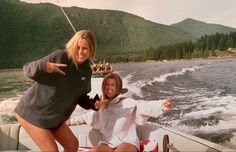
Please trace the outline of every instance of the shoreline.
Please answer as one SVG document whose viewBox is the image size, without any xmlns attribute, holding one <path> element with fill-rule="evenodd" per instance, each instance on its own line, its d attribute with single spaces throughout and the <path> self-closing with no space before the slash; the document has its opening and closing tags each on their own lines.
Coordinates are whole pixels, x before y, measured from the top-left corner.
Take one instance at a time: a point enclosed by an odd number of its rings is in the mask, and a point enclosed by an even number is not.
<svg viewBox="0 0 236 152">
<path fill-rule="evenodd" d="M 188 61 L 203 60 L 210 60 L 225 59 L 236 59 L 236 56 L 217 56 L 219 57 L 214 57 L 202 58 L 198 58 L 182 59 L 178 59 L 166 60 L 168 59 L 160 60 L 152 60 L 140 61 L 134 62 L 136 61 L 124 62 L 120 62 L 112 63 L 112 62 L 109 64 L 117 64 L 132 63 L 147 63 L 162 62 L 177 61 Z M 7 69 L 2 68 L 1 70 L 0 68 L 0 72 L 9 71 L 15 70 L 14 71 L 22 70 L 22 68 L 10 68 L 12 69 L 6 68 Z"/>
</svg>

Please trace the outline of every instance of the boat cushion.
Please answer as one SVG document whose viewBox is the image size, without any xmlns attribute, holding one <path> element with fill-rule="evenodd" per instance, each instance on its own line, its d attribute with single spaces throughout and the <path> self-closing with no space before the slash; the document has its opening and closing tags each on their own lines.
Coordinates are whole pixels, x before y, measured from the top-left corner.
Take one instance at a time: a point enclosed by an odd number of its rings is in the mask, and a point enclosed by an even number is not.
<svg viewBox="0 0 236 152">
<path fill-rule="evenodd" d="M 158 147 L 158 143 L 154 140 L 146 139 L 144 139 L 140 141 L 140 152 L 148 152 L 146 151 L 151 152 L 158 152 L 159 151 Z"/>
</svg>

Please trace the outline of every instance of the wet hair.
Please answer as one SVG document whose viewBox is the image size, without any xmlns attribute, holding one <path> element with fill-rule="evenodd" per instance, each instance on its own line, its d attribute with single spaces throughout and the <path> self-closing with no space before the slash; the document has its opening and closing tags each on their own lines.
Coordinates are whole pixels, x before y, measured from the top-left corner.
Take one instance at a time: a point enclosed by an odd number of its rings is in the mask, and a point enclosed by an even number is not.
<svg viewBox="0 0 236 152">
<path fill-rule="evenodd" d="M 118 96 L 119 94 L 123 93 L 122 84 L 122 80 L 118 74 L 114 73 L 109 73 L 111 74 L 107 74 L 103 80 L 102 85 L 102 91 L 104 99 L 104 100 L 108 100 L 107 101 L 105 105 L 105 107 L 108 107 L 109 103 L 110 105 L 111 100 Z M 108 98 L 105 93 L 105 86 L 108 79 L 112 79 L 115 80 L 116 84 L 116 92 L 114 97 L 112 98 Z"/>
<path fill-rule="evenodd" d="M 74 34 L 74 36 L 67 42 L 66 47 L 66 49 L 68 53 L 68 56 L 71 60 L 72 58 L 73 63 L 77 66 L 76 56 L 77 56 L 78 41 L 81 39 L 83 39 L 87 40 L 88 43 L 90 48 L 90 58 L 94 58 L 96 50 L 96 39 L 95 34 L 88 30 L 81 30 Z"/>
</svg>

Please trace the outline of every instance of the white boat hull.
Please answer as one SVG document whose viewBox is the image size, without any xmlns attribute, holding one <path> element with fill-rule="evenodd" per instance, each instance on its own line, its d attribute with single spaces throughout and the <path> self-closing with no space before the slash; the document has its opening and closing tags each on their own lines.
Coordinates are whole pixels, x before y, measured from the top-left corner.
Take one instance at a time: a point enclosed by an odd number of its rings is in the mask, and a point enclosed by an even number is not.
<svg viewBox="0 0 236 152">
<path fill-rule="evenodd" d="M 153 123 L 146 123 L 145 125 L 139 126 L 137 128 L 138 135 L 141 140 L 145 139 L 154 140 L 158 142 L 159 151 L 163 151 L 166 147 L 166 143 L 163 147 L 163 139 L 165 135 L 168 135 L 170 148 L 172 147 L 177 150 L 182 152 L 189 152 L 193 151 L 204 152 L 231 152 L 235 151 L 235 150 L 201 139 L 197 137 L 176 131 L 170 129 Z M 13 150 L 20 151 L 25 150 L 36 151 L 40 151 L 36 145 L 22 127 L 18 124 L 9 124 L 7 125 L 1 125 L 0 128 L 0 150 Z M 97 144 L 101 138 L 101 134 L 96 130 L 87 125 L 79 125 L 77 126 L 70 126 L 73 132 L 79 140 L 80 146 L 85 147 L 89 147 L 93 146 Z M 62 147 L 58 144 L 61 151 Z"/>
</svg>

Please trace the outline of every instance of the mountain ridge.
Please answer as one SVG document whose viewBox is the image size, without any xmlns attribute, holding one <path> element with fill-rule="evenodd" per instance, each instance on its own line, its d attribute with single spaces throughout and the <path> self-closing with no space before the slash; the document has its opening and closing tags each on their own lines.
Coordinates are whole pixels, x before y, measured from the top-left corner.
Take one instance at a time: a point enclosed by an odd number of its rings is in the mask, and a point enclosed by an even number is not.
<svg viewBox="0 0 236 152">
<path fill-rule="evenodd" d="M 184 20 L 174 24 L 172 24 L 170 25 L 181 29 L 190 34 L 194 37 L 196 38 L 200 38 L 201 36 L 214 34 L 216 33 L 220 33 L 235 32 L 236 30 L 236 28 L 231 27 L 223 25 L 212 23 L 208 23 L 201 21 L 190 18 L 189 18 L 184 19 Z"/>
<path fill-rule="evenodd" d="M 89 9 L 77 7 L 65 7 L 63 8 L 76 29 L 88 29 L 94 32 L 97 38 L 98 47 L 96 55 L 97 59 L 111 59 L 115 61 L 125 60 L 126 61 L 135 58 L 142 61 L 145 55 L 144 50 L 151 47 L 155 48 L 164 45 L 196 40 L 196 36 L 192 35 L 186 31 L 186 29 L 171 25 L 171 26 L 153 22 L 133 14 L 121 11 L 111 10 Z M 63 49 L 66 43 L 74 33 L 68 22 L 58 6 L 50 3 L 31 4 L 17 0 L 0 0 L 0 7 L 0 67 L 4 64 L 4 67 L 11 67 L 20 66 L 24 63 L 31 60 L 37 59 L 44 56 L 57 49 Z"/>
</svg>

